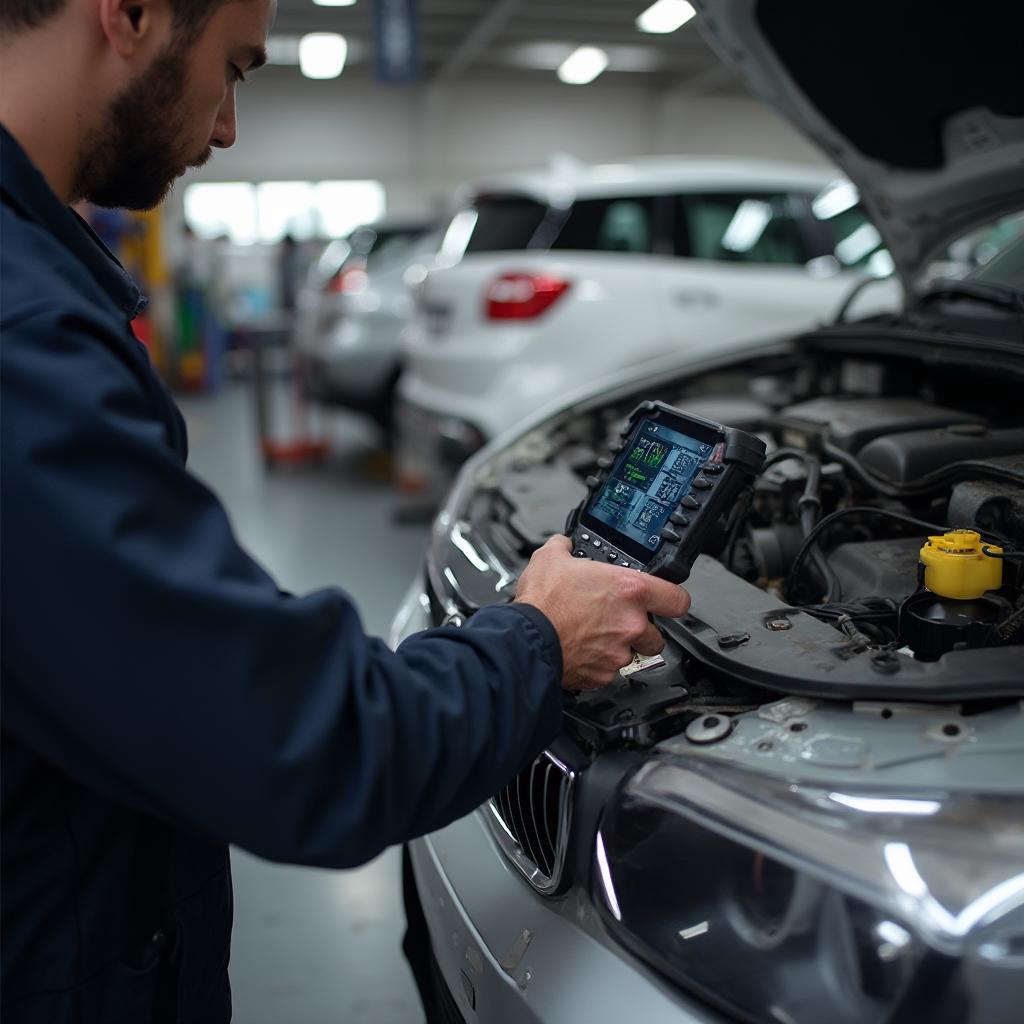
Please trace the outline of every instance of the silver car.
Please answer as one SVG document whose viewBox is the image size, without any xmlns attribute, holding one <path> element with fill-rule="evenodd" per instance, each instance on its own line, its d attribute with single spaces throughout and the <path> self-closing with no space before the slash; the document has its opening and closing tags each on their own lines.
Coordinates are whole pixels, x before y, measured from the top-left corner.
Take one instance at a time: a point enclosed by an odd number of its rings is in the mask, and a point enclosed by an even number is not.
<svg viewBox="0 0 1024 1024">
<path fill-rule="evenodd" d="M 297 302 L 294 338 L 307 391 L 316 400 L 367 414 L 389 434 L 395 387 L 401 368 L 401 334 L 414 309 L 410 288 L 427 272 L 440 242 L 440 231 L 432 221 L 390 220 L 356 228 L 348 237 L 331 243 L 311 268 Z"/>
<path fill-rule="evenodd" d="M 948 23 L 920 47 L 916 21 L 799 0 L 714 0 L 710 31 L 759 89 L 814 135 L 854 179 L 897 266 L 907 297 L 900 313 L 838 320 L 795 338 L 776 338 L 574 393 L 471 458 L 435 523 L 425 567 L 394 622 L 392 643 L 426 625 L 457 625 L 485 604 L 508 600 L 532 551 L 563 527 L 639 399 L 656 399 L 760 435 L 770 445 L 767 465 L 692 570 L 692 609 L 680 620 L 657 620 L 667 647 L 607 690 L 566 695 L 560 736 L 484 807 L 409 846 L 410 951 L 420 950 L 418 977 L 430 1020 L 476 1024 L 825 1024 L 1009 1024 L 1020 1020 L 1024 996 L 1024 417 L 1024 238 L 1019 237 L 963 279 L 929 280 L 928 266 L 953 240 L 1024 207 L 1019 162 L 1024 131 L 1020 93 L 1002 93 L 1012 31 L 970 17 Z M 962 42 L 957 106 L 943 58 Z M 858 113 L 860 91 L 886 93 L 889 105 Z M 879 38 L 914 67 L 873 59 Z"/>
</svg>

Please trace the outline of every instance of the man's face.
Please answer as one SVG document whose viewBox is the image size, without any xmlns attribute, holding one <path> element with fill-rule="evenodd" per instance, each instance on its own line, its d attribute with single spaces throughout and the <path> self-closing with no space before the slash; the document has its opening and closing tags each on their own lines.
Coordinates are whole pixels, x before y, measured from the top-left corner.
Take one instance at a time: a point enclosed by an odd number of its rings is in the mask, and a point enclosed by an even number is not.
<svg viewBox="0 0 1024 1024">
<path fill-rule="evenodd" d="M 263 49 L 277 0 L 231 0 L 219 6 L 196 41 L 187 44 L 173 34 L 161 52 L 113 100 L 104 121 L 85 150 L 74 193 L 102 206 L 149 210 L 165 197 L 176 178 L 190 167 L 202 166 L 211 156 L 211 147 L 228 148 L 235 140 L 235 88 L 243 73 L 262 63 Z"/>
</svg>

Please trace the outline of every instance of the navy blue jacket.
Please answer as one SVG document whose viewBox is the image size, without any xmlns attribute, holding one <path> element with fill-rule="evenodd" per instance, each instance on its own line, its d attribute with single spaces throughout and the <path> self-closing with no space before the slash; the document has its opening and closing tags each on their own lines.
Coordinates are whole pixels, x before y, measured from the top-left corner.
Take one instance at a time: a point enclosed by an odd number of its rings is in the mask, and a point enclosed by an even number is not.
<svg viewBox="0 0 1024 1024">
<path fill-rule="evenodd" d="M 128 326 L 143 301 L 135 285 L 85 225 L 58 200 L 13 138 L 0 136 L 0 310 L 2 494 L 2 1001 L 3 1024 L 177 1021 L 216 1024 L 230 1019 L 227 967 L 231 914 L 228 842 L 275 861 L 338 867 L 360 864 L 392 843 L 435 829 L 480 804 L 557 733 L 560 709 L 561 651 L 549 621 L 533 607 L 510 605 L 482 611 L 463 629 L 433 630 L 405 642 L 397 653 L 364 633 L 350 598 L 333 588 L 301 597 L 285 594 L 237 544 L 217 498 L 185 469 L 185 425 Z"/>
</svg>

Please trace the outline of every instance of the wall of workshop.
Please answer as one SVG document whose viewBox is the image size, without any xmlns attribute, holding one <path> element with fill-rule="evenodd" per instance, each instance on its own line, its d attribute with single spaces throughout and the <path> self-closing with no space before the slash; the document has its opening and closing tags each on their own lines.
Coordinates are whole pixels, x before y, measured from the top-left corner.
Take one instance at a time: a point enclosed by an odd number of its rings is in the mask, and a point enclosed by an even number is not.
<svg viewBox="0 0 1024 1024">
<path fill-rule="evenodd" d="M 586 161 L 614 160 L 642 154 L 709 153 L 823 162 L 823 156 L 769 108 L 755 100 L 737 96 L 693 96 L 683 89 L 666 92 L 624 82 L 621 76 L 578 88 L 545 82 L 508 84 L 462 80 L 440 86 L 384 87 L 356 79 L 315 82 L 302 78 L 295 68 L 266 67 L 239 91 L 239 139 L 233 149 L 217 153 L 206 167 L 189 175 L 188 181 L 377 178 L 385 184 L 391 214 L 417 213 L 441 206 L 457 183 L 487 174 L 543 166 L 553 153 L 567 153 Z"/>
</svg>

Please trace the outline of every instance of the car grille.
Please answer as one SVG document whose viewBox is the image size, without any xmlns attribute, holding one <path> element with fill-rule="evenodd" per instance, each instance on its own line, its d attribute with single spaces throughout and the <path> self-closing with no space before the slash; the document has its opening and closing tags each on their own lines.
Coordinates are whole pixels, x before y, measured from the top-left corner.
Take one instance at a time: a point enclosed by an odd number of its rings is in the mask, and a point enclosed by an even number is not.
<svg viewBox="0 0 1024 1024">
<path fill-rule="evenodd" d="M 576 773 L 549 751 L 545 751 L 487 804 L 489 822 L 495 836 L 506 855 L 536 890 L 549 896 L 560 889 L 563 879 Z"/>
</svg>

